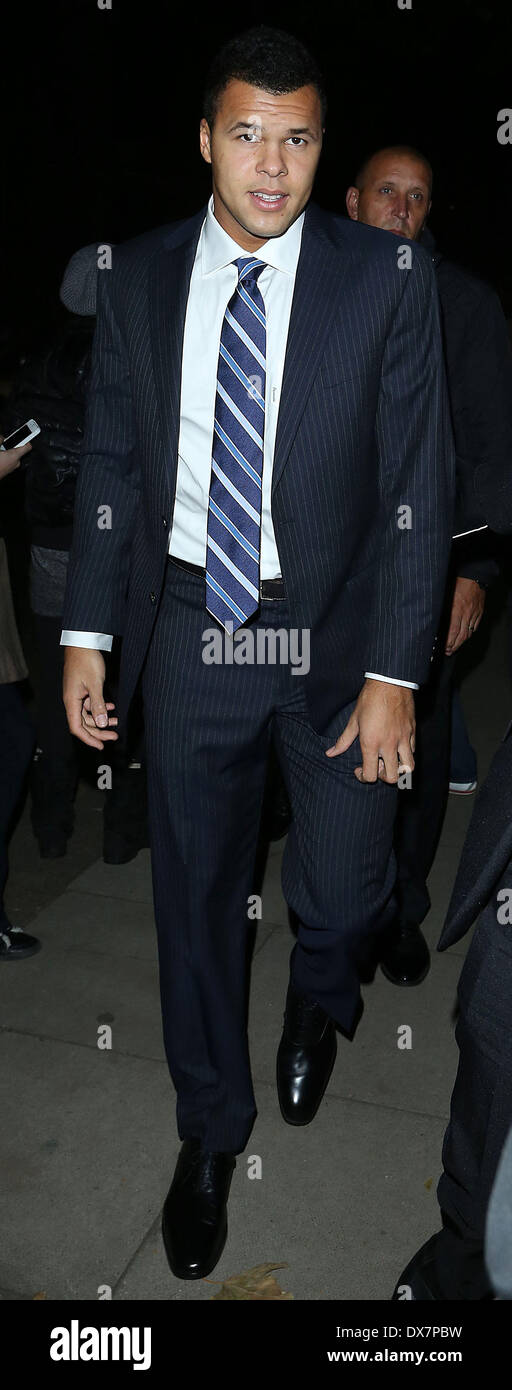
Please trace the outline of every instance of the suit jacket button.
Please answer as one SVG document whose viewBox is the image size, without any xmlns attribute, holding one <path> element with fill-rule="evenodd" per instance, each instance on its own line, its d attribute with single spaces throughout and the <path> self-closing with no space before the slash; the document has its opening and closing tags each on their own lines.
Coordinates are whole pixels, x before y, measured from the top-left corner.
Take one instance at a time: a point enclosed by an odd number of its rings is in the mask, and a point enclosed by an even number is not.
<svg viewBox="0 0 512 1390">
<path fill-rule="evenodd" d="M 164 516 L 162 516 L 162 521 L 164 528 L 167 528 L 168 522 L 167 523 L 167 518 Z"/>
<path fill-rule="evenodd" d="M 156 600 L 156 595 L 153 591 L 149 593 L 150 600 L 153 604 Z"/>
</svg>

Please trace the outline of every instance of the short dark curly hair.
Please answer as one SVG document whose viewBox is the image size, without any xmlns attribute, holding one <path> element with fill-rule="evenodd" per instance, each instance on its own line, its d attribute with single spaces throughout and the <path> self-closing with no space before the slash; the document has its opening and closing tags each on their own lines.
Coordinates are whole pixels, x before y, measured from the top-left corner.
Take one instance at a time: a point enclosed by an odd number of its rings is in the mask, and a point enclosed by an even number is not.
<svg viewBox="0 0 512 1390">
<path fill-rule="evenodd" d="M 211 129 L 216 116 L 219 98 L 229 82 L 235 78 L 274 95 L 288 94 L 310 84 L 315 88 L 321 101 L 322 127 L 325 121 L 327 102 L 322 73 L 316 60 L 304 44 L 294 36 L 282 30 L 264 25 L 253 27 L 229 40 L 215 56 L 208 71 L 203 93 L 203 115 Z"/>
</svg>

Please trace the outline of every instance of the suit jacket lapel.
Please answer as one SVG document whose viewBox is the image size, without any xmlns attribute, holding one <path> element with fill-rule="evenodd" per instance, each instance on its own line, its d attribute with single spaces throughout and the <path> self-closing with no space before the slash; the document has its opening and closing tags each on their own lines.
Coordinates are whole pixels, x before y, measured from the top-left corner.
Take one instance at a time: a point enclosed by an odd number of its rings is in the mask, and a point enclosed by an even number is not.
<svg viewBox="0 0 512 1390">
<path fill-rule="evenodd" d="M 321 210 L 314 204 L 310 204 L 306 211 L 292 304 L 275 445 L 272 486 L 272 494 L 285 466 L 319 364 L 330 326 L 345 287 L 345 281 L 351 262 L 351 252 L 347 249 L 345 256 L 340 256 L 339 245 L 334 245 L 326 232 Z"/>
<path fill-rule="evenodd" d="M 309 204 L 306 212 L 292 304 L 275 445 L 272 488 L 273 492 L 285 465 L 319 364 L 331 322 L 342 295 L 351 260 L 348 248 L 345 256 L 340 256 L 339 245 L 332 242 L 326 230 L 322 212 L 315 204 Z M 150 323 L 154 373 L 159 402 L 165 455 L 173 470 L 177 464 L 183 336 L 190 279 L 201 228 L 207 210 L 206 206 L 180 229 L 169 245 L 161 250 L 152 262 L 149 280 Z"/>
<path fill-rule="evenodd" d="M 149 302 L 150 330 L 154 375 L 158 397 L 165 455 L 173 472 L 177 466 L 180 412 L 181 374 L 184 327 L 190 280 L 199 237 L 206 211 L 206 206 L 179 230 L 178 239 L 162 249 L 151 264 L 149 278 Z"/>
</svg>

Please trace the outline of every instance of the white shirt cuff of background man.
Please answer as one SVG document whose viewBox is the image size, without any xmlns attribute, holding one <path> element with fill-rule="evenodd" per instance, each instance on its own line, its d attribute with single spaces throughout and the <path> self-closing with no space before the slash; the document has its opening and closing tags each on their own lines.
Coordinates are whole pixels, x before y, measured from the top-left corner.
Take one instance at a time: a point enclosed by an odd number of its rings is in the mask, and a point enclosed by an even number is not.
<svg viewBox="0 0 512 1390">
<path fill-rule="evenodd" d="M 364 673 L 366 678 L 370 678 L 395 685 L 417 690 L 419 689 L 419 684 L 410 682 L 399 679 L 381 675 L 377 673 L 367 671 Z"/>
</svg>

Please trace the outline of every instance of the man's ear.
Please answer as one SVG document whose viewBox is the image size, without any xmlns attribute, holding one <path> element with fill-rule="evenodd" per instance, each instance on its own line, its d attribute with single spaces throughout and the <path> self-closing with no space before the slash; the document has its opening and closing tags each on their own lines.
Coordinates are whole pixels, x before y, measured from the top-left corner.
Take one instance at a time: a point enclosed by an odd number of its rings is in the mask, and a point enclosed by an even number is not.
<svg viewBox="0 0 512 1390">
<path fill-rule="evenodd" d="M 359 191 L 356 187 L 352 186 L 348 188 L 346 195 L 346 206 L 349 217 L 353 220 L 358 220 L 358 213 Z"/>
<path fill-rule="evenodd" d="M 211 164 L 211 134 L 209 125 L 205 118 L 202 118 L 200 124 L 200 129 L 199 133 L 200 141 L 200 151 L 202 156 L 206 162 Z"/>
</svg>

